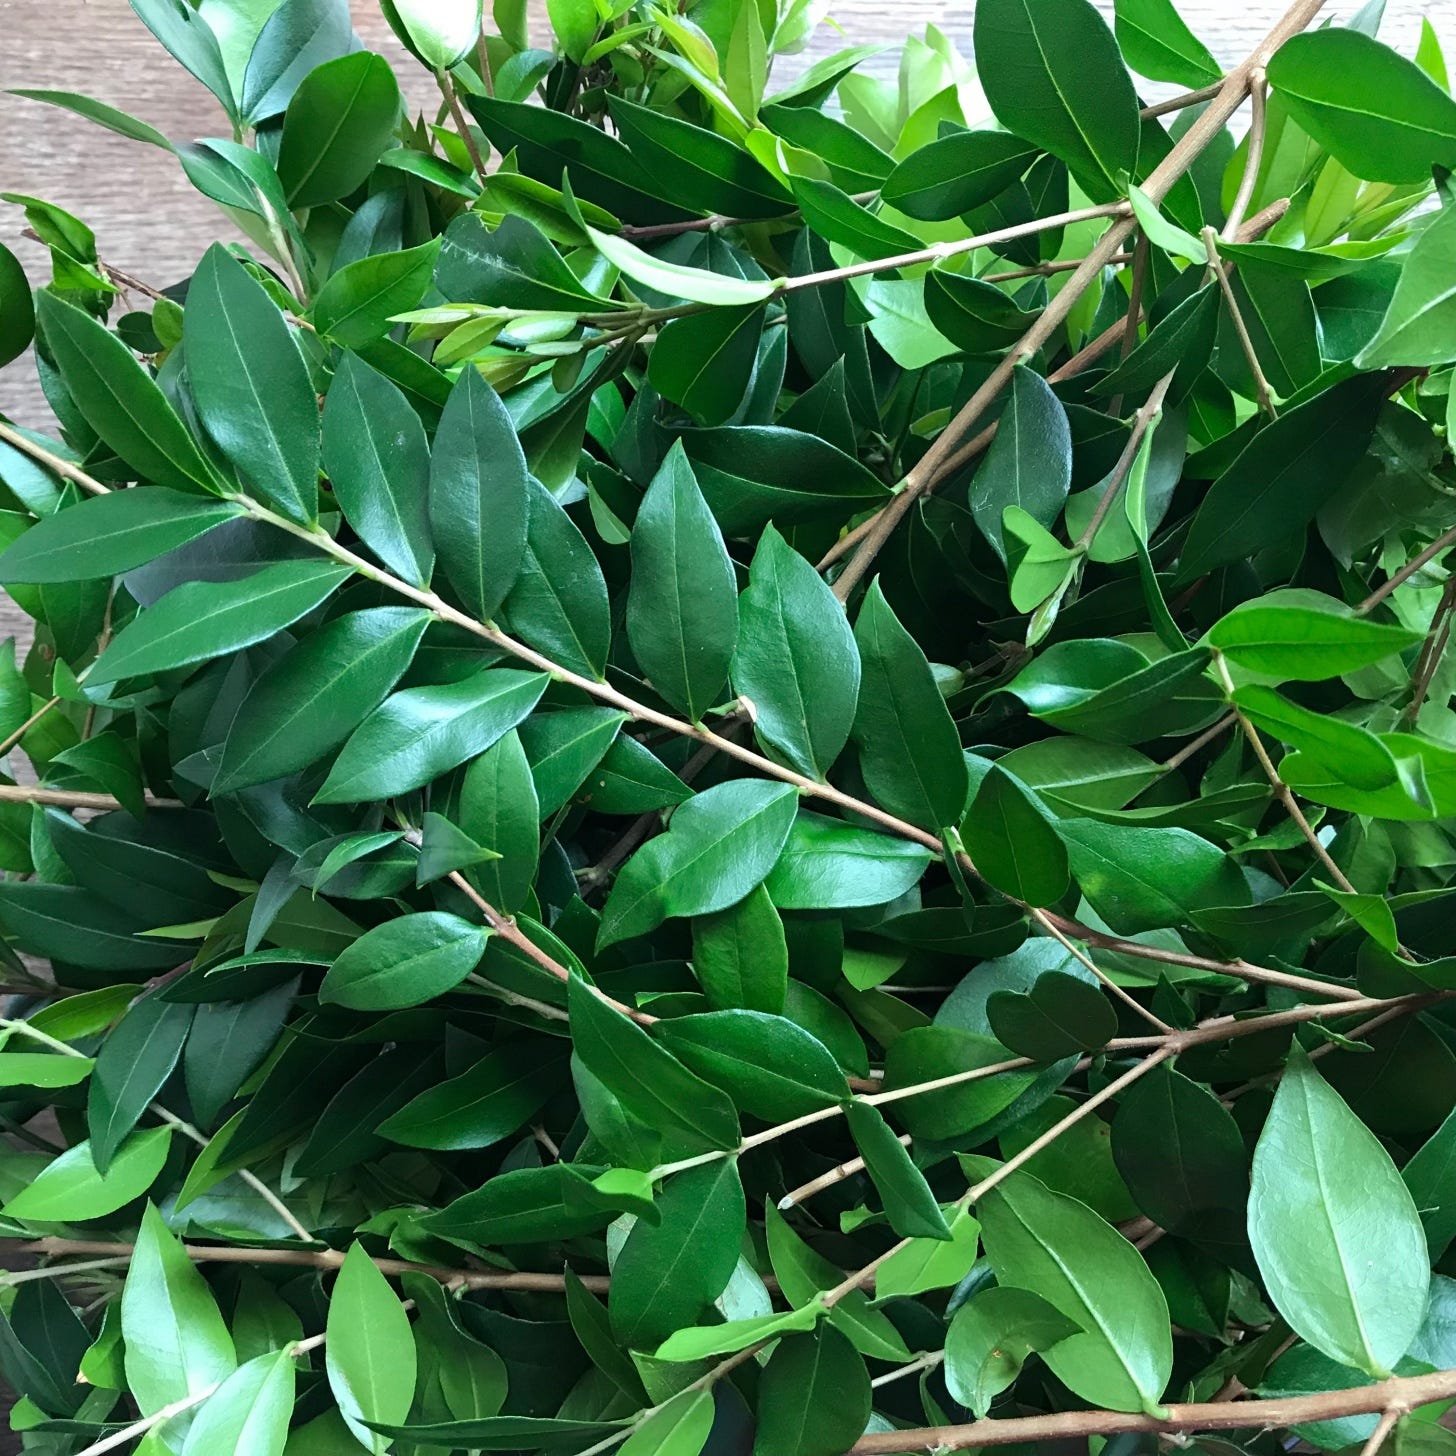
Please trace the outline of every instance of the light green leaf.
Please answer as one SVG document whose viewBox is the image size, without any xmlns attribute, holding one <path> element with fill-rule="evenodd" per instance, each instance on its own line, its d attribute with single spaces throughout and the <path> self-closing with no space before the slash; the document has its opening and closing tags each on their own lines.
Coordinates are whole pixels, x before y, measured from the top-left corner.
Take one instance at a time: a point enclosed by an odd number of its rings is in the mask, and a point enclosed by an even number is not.
<svg viewBox="0 0 1456 1456">
<path fill-rule="evenodd" d="M 170 1125 L 134 1132 L 116 1152 L 105 1175 L 97 1171 L 88 1142 L 78 1143 L 46 1165 L 30 1183 L 11 1197 L 0 1211 L 7 1217 L 36 1222 L 81 1222 L 111 1214 L 145 1193 L 159 1175 L 166 1160 L 172 1132 Z"/>
<path fill-rule="evenodd" d="M 1419 1329 L 1430 1277 L 1426 1239 L 1415 1204 L 1387 1151 L 1298 1050 L 1286 1067 L 1254 1155 L 1248 1229 L 1256 1261 L 1275 1307 L 1297 1333 L 1333 1360 L 1383 1379 L 1404 1355 Z"/>
<path fill-rule="evenodd" d="M 210 1456 L 226 1450 L 237 1456 L 281 1456 L 287 1443 L 294 1396 L 294 1359 L 289 1349 L 270 1354 L 260 1355 L 240 1366 L 198 1410 L 182 1449 L 182 1456 Z"/>
<path fill-rule="evenodd" d="M 981 1291 L 956 1312 L 946 1336 L 945 1376 L 949 1392 L 980 1419 L 988 1414 L 993 1398 L 1013 1383 L 1030 1353 L 1046 1353 L 1083 1329 L 1042 1296 L 1027 1289 L 999 1286 Z"/>
<path fill-rule="evenodd" d="M 779 279 L 753 280 L 726 276 L 657 258 L 623 238 L 605 234 L 589 226 L 585 229 L 599 252 L 630 278 L 668 297 L 709 305 L 746 305 L 760 302 L 775 293 L 783 285 Z"/>
<path fill-rule="evenodd" d="M 365 1448 L 380 1455 L 389 1449 L 389 1439 L 369 1429 L 366 1423 L 398 1424 L 408 1415 L 416 1381 L 417 1357 L 414 1337 L 404 1307 L 361 1244 L 355 1243 L 347 1253 L 329 1300 L 325 1352 L 328 1383 L 346 1423 Z"/>
<path fill-rule="evenodd" d="M 477 967 L 484 952 L 491 931 L 447 912 L 429 911 L 400 916 L 375 927 L 349 946 L 333 963 L 319 990 L 321 1000 L 360 1010 L 391 1010 L 420 1004 L 453 989 Z"/>
</svg>

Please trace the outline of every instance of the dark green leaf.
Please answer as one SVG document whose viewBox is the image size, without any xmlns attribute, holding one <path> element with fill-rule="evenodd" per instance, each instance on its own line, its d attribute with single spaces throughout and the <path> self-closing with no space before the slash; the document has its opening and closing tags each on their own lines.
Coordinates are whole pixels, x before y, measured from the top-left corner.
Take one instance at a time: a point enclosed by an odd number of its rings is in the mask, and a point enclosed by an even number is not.
<svg viewBox="0 0 1456 1456">
<path fill-rule="evenodd" d="M 863 1359 L 845 1335 L 829 1325 L 810 1333 L 787 1335 L 778 1342 L 761 1377 L 758 1396 L 758 1427 L 753 1449 L 756 1456 L 835 1456 L 858 1440 L 869 1420 L 873 1393 Z"/>
<path fill-rule="evenodd" d="M 417 1005 L 450 991 L 472 973 L 483 955 L 490 931 L 445 912 L 423 912 L 399 917 L 373 929 L 349 946 L 333 963 L 319 990 L 320 999 L 360 1010 L 390 1010 Z"/>
<path fill-rule="evenodd" d="M 322 63 L 306 75 L 287 104 L 276 166 L 291 209 L 309 208 L 346 197 L 364 182 L 391 141 L 400 110 L 400 94 L 391 68 L 385 58 L 362 51 Z"/>
</svg>

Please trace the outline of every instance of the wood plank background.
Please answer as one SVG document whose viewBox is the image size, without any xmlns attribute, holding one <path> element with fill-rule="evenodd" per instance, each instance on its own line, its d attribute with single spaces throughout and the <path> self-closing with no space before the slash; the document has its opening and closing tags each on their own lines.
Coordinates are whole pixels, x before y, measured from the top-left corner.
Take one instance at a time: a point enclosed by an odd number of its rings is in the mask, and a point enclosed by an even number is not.
<svg viewBox="0 0 1456 1456">
<path fill-rule="evenodd" d="M 103 259 L 159 287 L 187 273 L 212 239 L 233 234 L 218 210 L 187 183 L 173 157 L 36 102 L 0 95 L 0 190 L 37 195 L 74 211 L 94 228 Z M 0 86 L 73 90 L 94 96 L 143 118 L 177 141 L 227 133 L 226 124 L 214 99 L 169 58 L 123 0 L 0 0 Z M 884 42 L 893 49 L 869 63 L 878 74 L 893 74 L 899 43 L 935 23 L 969 56 L 974 3 L 963 0 L 841 0 L 807 52 L 780 60 L 774 79 L 781 85 L 818 57 L 849 43 Z M 1220 0 L 1181 0 L 1180 9 L 1220 60 L 1231 65 L 1249 52 L 1284 7 L 1285 0 L 1256 0 L 1245 8 Z M 352 0 L 356 28 L 365 45 L 386 55 L 395 65 L 412 106 L 433 112 L 438 100 L 431 79 L 402 50 L 372 0 Z M 1409 54 L 1414 48 L 1422 14 L 1427 14 L 1456 61 L 1456 0 L 1390 0 L 1381 36 Z M 52 420 L 27 358 L 0 371 L 0 411 L 22 423 L 43 428 Z M 47 262 L 42 249 L 19 238 L 23 222 L 17 209 L 0 207 L 0 234 L 42 282 Z M 0 603 L 0 636 L 26 627 L 8 603 Z M 543 0 L 532 0 L 533 34 L 548 44 Z M 1339 21 L 1353 12 L 1360 0 L 1331 0 L 1328 13 Z M 1096 0 L 1110 18 L 1112 0 Z M 1149 87 L 1149 94 L 1164 94 L 1172 88 Z"/>
</svg>

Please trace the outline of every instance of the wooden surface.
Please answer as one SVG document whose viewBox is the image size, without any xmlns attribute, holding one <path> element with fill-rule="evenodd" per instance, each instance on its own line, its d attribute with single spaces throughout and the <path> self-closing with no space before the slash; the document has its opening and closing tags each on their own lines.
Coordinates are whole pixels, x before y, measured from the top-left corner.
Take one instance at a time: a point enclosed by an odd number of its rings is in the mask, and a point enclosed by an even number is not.
<svg viewBox="0 0 1456 1456">
<path fill-rule="evenodd" d="M 83 120 L 36 102 L 0 95 L 0 189 L 37 195 L 74 211 L 95 229 L 102 259 L 158 287 L 185 276 L 211 240 L 233 234 L 218 210 L 190 187 L 172 155 L 109 133 Z M 123 0 L 0 0 L 0 86 L 80 91 L 127 110 L 179 141 L 227 133 L 215 100 L 165 53 Z M 970 56 L 973 3 L 958 0 L 841 0 L 807 52 L 779 60 L 774 80 L 781 85 L 817 57 L 850 43 L 882 42 L 891 48 L 867 68 L 893 75 L 898 45 L 930 24 L 939 26 Z M 1179 0 L 1182 13 L 1219 58 L 1230 65 L 1249 52 L 1283 8 L 1284 0 L 1258 0 L 1240 7 L 1227 0 Z M 432 112 L 438 101 L 432 82 L 398 44 L 372 0 L 352 0 L 356 28 L 364 44 L 394 62 L 411 105 Z M 1423 12 L 1429 15 L 1456 61 L 1456 0 L 1390 0 L 1381 36 L 1410 54 Z M 51 418 L 27 358 L 0 371 L 0 411 L 21 423 L 45 428 Z M 19 238 L 23 221 L 18 210 L 0 205 L 0 234 L 41 282 L 48 266 L 42 249 Z M 0 635 L 25 627 L 7 603 L 0 603 Z M 544 0 L 532 0 L 534 36 L 545 44 Z M 1331 17 L 1346 19 L 1359 0 L 1329 0 Z M 1149 95 L 1165 95 L 1171 88 L 1147 87 Z M 1111 0 L 1096 0 L 1110 16 Z"/>
</svg>

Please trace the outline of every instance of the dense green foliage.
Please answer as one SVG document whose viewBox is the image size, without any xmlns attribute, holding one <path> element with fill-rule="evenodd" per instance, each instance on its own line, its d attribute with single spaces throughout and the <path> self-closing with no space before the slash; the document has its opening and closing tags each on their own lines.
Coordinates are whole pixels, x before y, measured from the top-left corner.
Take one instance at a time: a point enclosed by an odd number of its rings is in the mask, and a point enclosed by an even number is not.
<svg viewBox="0 0 1456 1456">
<path fill-rule="evenodd" d="M 896 81 L 850 48 L 771 88 L 773 58 L 801 49 L 825 8 L 814 0 L 548 0 L 553 49 L 532 48 L 520 0 L 383 0 L 392 27 L 441 88 L 439 115 L 409 118 L 387 62 L 355 47 L 344 0 L 131 0 L 162 45 L 219 100 L 232 135 L 177 145 L 110 104 L 53 90 L 24 93 L 171 152 L 249 243 L 215 246 L 173 287 L 116 272 L 86 224 L 41 199 L 13 196 L 54 271 L 36 295 L 0 247 L 0 359 L 33 353 L 59 436 L 0 421 L 0 582 L 37 625 L 32 650 L 0 659 L 0 920 L 8 1002 L 0 1027 L 0 1362 L 27 1452 L 194 1456 L 509 1451 L 567 1456 L 835 1456 L 1107 1436 L 1122 1456 L 1172 1430 L 1231 1456 L 1276 1456 L 1290 1439 L 1453 1456 L 1439 1416 L 1456 1395 L 1456 691 L 1451 362 L 1456 358 L 1456 109 L 1433 31 L 1410 60 L 1379 41 L 1379 2 L 1330 22 L 1302 0 L 1228 73 L 1164 0 L 1119 0 L 1111 29 L 1086 0 L 978 0 L 974 68 L 935 31 L 907 42 Z M 1148 107 L 1135 77 L 1200 90 Z"/>
</svg>

